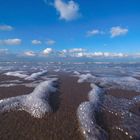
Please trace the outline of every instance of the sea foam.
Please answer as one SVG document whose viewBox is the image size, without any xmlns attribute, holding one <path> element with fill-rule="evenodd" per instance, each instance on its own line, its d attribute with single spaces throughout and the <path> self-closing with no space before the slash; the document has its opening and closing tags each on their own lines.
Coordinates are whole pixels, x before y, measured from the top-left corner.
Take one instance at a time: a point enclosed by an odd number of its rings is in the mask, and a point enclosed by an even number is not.
<svg viewBox="0 0 140 140">
<path fill-rule="evenodd" d="M 25 80 L 34 80 L 38 78 L 40 76 L 42 76 L 46 74 L 47 72 L 47 70 L 45 70 L 40 72 L 39 72 L 31 74 L 31 75 L 25 78 Z"/>
<path fill-rule="evenodd" d="M 136 91 L 136 92 L 140 92 L 140 80 L 134 78 L 129 76 L 125 77 L 127 76 L 121 77 L 98 77 L 91 75 L 93 74 L 87 73 L 89 74 L 81 74 L 80 76 L 76 75 L 79 77 L 78 82 L 80 83 L 85 82 L 89 82 L 97 84 L 102 87 L 107 88 L 116 88 Z"/>
<path fill-rule="evenodd" d="M 47 112 L 51 112 L 52 110 L 51 106 L 49 104 L 49 99 L 50 95 L 52 92 L 56 92 L 57 89 L 55 87 L 54 82 L 58 79 L 54 78 L 53 79 L 41 83 L 35 88 L 33 92 L 27 95 L 25 95 L 14 97 L 9 98 L 1 100 L 0 101 L 0 112 L 5 112 L 13 110 L 23 110 L 31 114 L 31 116 L 38 118 L 42 118 L 45 114 Z"/>
<path fill-rule="evenodd" d="M 4 75 L 11 76 L 22 78 L 26 80 L 34 80 L 40 77 L 41 76 L 45 75 L 47 72 L 47 70 L 43 70 L 45 71 L 41 71 L 39 72 L 33 73 L 30 75 L 24 74 L 27 72 L 21 71 L 16 71 L 4 73 L 6 74 Z"/>
<path fill-rule="evenodd" d="M 100 106 L 100 97 L 103 96 L 104 92 L 104 90 L 103 90 L 97 86 L 93 84 L 91 84 L 92 90 L 90 91 L 88 97 L 89 95 L 89 100 L 88 102 L 84 102 L 79 105 L 77 112 L 78 119 L 80 124 L 81 128 L 83 134 L 87 140 L 106 140 L 107 138 L 107 134 L 96 122 L 96 116 L 95 118 L 96 112 Z"/>
<path fill-rule="evenodd" d="M 21 78 L 25 78 L 29 75 L 26 75 L 24 71 L 15 71 L 13 72 L 9 72 L 5 73 L 5 75 L 10 76 L 12 76 Z"/>
</svg>

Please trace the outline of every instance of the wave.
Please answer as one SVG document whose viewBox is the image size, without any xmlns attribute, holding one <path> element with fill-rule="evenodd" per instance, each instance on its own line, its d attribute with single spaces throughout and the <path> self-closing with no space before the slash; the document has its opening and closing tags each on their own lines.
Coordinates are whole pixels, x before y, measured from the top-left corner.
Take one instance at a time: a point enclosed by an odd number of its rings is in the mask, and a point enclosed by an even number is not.
<svg viewBox="0 0 140 140">
<path fill-rule="evenodd" d="M 47 70 L 44 71 L 35 73 L 34 73 L 24 79 L 27 80 L 34 80 L 38 78 L 40 76 L 42 76 L 47 73 Z"/>
<path fill-rule="evenodd" d="M 24 73 L 27 73 L 23 71 L 19 71 L 9 72 L 5 73 L 5 75 L 10 76 L 12 76 L 22 78 L 26 80 L 34 80 L 38 78 L 40 76 L 42 76 L 46 74 L 47 72 L 47 70 L 45 70 L 43 71 L 34 73 L 33 72 L 30 76 Z"/>
<path fill-rule="evenodd" d="M 5 75 L 10 76 L 12 76 L 21 78 L 25 78 L 29 75 L 26 75 L 24 71 L 15 71 L 13 72 L 9 72 L 5 73 Z"/>
<path fill-rule="evenodd" d="M 27 95 L 25 95 L 14 97 L 9 98 L 1 100 L 0 101 L 0 112 L 5 112 L 13 110 L 23 110 L 29 113 L 30 113 L 31 116 L 38 118 L 42 118 L 45 114 L 47 112 L 51 112 L 52 110 L 51 106 L 49 104 L 49 97 L 52 92 L 56 92 L 57 89 L 55 87 L 54 82 L 58 79 L 54 78 L 53 79 L 41 83 L 35 88 L 33 92 Z"/>
<path fill-rule="evenodd" d="M 94 83 L 102 87 L 107 88 L 117 88 L 121 89 L 132 90 L 138 92 L 140 92 L 140 80 L 137 79 L 129 76 L 119 77 L 98 77 L 91 75 L 93 74 L 87 73 L 89 74 L 83 74 L 79 76 L 77 75 L 79 77 L 78 82 L 80 83 L 85 82 L 89 82 Z"/>
<path fill-rule="evenodd" d="M 89 100 L 88 102 L 84 102 L 79 105 L 77 112 L 78 119 L 82 130 L 83 135 L 84 135 L 87 140 L 106 140 L 107 138 L 107 133 L 97 124 L 96 119 L 96 111 L 98 110 L 100 101 L 100 97 L 103 96 L 104 92 L 104 90 L 103 90 L 97 86 L 93 84 L 91 84 L 92 90 L 90 91 L 88 97 L 89 95 Z"/>
</svg>

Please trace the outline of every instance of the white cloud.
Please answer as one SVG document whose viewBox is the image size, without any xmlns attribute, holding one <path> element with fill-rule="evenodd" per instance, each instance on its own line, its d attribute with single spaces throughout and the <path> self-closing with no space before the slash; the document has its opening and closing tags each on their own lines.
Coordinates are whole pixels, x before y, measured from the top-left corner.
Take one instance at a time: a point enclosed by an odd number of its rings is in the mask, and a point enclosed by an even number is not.
<svg viewBox="0 0 140 140">
<path fill-rule="evenodd" d="M 65 53 L 69 52 L 67 51 L 69 50 L 64 49 L 60 52 Z"/>
<path fill-rule="evenodd" d="M 85 57 L 85 53 L 81 52 L 78 53 L 74 56 L 79 57 Z"/>
<path fill-rule="evenodd" d="M 52 48 L 45 48 L 47 49 L 43 50 L 43 54 L 47 56 L 53 53 L 54 52 Z"/>
<path fill-rule="evenodd" d="M 75 50 L 77 49 L 72 49 L 75 51 L 66 50 L 68 51 L 63 51 L 62 56 L 64 57 L 65 56 L 74 57 L 78 57 L 93 58 L 97 58 L 95 57 L 101 58 L 99 57 L 104 58 L 111 58 L 109 57 L 113 58 L 116 57 L 120 58 L 123 57 L 127 57 L 128 55 L 121 53 L 117 53 L 103 52 L 86 52 L 86 50 L 81 48 L 82 49 L 77 50 L 79 49 Z"/>
<path fill-rule="evenodd" d="M 90 53 L 89 52 L 88 57 L 127 57 L 127 55 L 122 53 L 117 53 L 103 52 L 93 52 L 95 53 Z"/>
<path fill-rule="evenodd" d="M 79 57 L 94 58 L 98 57 L 101 58 L 99 57 L 104 58 L 111 58 L 109 57 L 113 58 L 116 57 L 120 58 L 123 57 L 127 57 L 128 55 L 121 53 L 117 53 L 103 52 L 87 52 L 85 49 L 81 48 L 75 48 L 73 49 L 61 51 L 62 54 L 60 55 L 64 57 L 64 56 L 75 57 Z"/>
<path fill-rule="evenodd" d="M 84 54 L 86 50 L 87 49 L 81 48 L 74 48 L 70 49 L 65 49 L 61 51 L 60 50 L 58 54 L 60 55 L 58 56 L 65 57 L 69 57 L 67 56 L 74 57 L 80 57 L 84 56 Z"/>
<path fill-rule="evenodd" d="M 97 29 L 93 29 L 95 30 L 88 31 L 87 34 L 88 37 L 93 36 L 100 34 L 104 34 L 102 33 L 104 32 Z"/>
<path fill-rule="evenodd" d="M 60 15 L 60 19 L 63 19 L 67 21 L 73 20 L 79 17 L 80 13 L 79 15 L 79 5 L 72 0 L 68 1 L 67 3 L 61 0 L 55 0 L 54 5 L 54 6 L 59 13 Z"/>
<path fill-rule="evenodd" d="M 12 26 L 8 25 L 0 25 L 0 31 L 10 31 L 14 29 Z"/>
<path fill-rule="evenodd" d="M 0 40 L 0 45 L 12 45 L 10 46 L 15 45 L 20 45 L 22 41 L 23 40 L 19 39 L 15 38 L 17 39 L 12 39 Z"/>
<path fill-rule="evenodd" d="M 71 53 L 76 53 L 83 52 L 86 50 L 82 48 L 74 48 L 67 51 Z"/>
<path fill-rule="evenodd" d="M 128 33 L 128 29 L 127 28 L 123 28 L 119 26 L 115 26 L 117 27 L 113 27 L 110 29 L 110 33 L 112 38 L 115 37 L 127 34 Z"/>
<path fill-rule="evenodd" d="M 39 45 L 43 43 L 39 40 L 32 40 L 32 44 L 35 45 Z"/>
<path fill-rule="evenodd" d="M 32 51 L 28 51 L 23 53 L 25 54 L 23 55 L 28 56 L 36 56 L 36 53 Z"/>
<path fill-rule="evenodd" d="M 49 39 L 46 41 L 46 44 L 50 46 L 55 44 L 57 42 L 55 40 Z"/>
</svg>

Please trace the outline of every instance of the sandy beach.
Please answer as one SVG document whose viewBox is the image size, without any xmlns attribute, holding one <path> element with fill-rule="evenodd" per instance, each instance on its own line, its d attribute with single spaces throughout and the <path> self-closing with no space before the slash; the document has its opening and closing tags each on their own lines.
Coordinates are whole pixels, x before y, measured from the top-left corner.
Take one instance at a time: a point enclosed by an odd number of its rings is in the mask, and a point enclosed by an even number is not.
<svg viewBox="0 0 140 140">
<path fill-rule="evenodd" d="M 90 91 L 90 87 L 88 83 L 78 84 L 77 82 L 77 78 L 71 77 L 67 75 L 61 75 L 61 77 L 59 81 L 60 86 L 61 85 L 59 89 L 59 93 L 55 94 L 55 92 L 51 97 L 50 101 L 53 107 L 54 111 L 53 113 L 46 114 L 46 116 L 41 119 L 36 119 L 32 117 L 27 113 L 23 111 L 4 113 L 0 114 L 0 139 L 3 140 L 13 140 L 17 139 L 24 140 L 46 140 L 46 138 L 50 140 L 66 140 L 71 139 L 75 140 L 80 139 L 78 140 L 83 140 L 83 137 L 80 132 L 80 128 L 77 119 L 76 113 L 78 106 L 81 102 L 85 101 L 87 97 L 87 93 Z M 30 93 L 32 90 L 32 88 L 22 87 L 11 87 L 9 88 L 1 88 L 0 91 L 1 99 L 4 98 Z M 10 88 L 11 88 L 11 92 L 9 93 Z"/>
<path fill-rule="evenodd" d="M 72 76 L 72 74 L 63 73 L 57 73 L 58 81 L 57 87 L 58 91 L 55 93 L 51 94 L 50 99 L 50 104 L 53 108 L 53 112 L 47 113 L 43 118 L 39 119 L 31 117 L 31 115 L 24 111 L 15 111 L 0 113 L 0 140 L 13 140 L 17 139 L 24 140 L 47 140 L 45 139 L 52 140 L 83 140 L 85 139 L 81 132 L 80 126 L 77 119 L 77 109 L 79 105 L 83 102 L 88 100 L 88 92 L 91 90 L 90 83 L 86 82 L 82 83 L 77 82 L 78 78 Z M 110 113 L 109 110 L 105 110 L 101 109 L 96 115 L 97 124 L 106 131 L 110 140 L 129 140 L 130 138 L 120 131 L 119 131 L 113 127 L 118 126 L 121 124 L 121 117 L 118 113 L 117 117 L 114 113 Z M 22 95 L 31 93 L 34 88 L 18 85 L 20 86 L 4 87 L 0 87 L 0 99 Z M 106 95 L 109 95 L 119 99 L 120 98 L 131 99 L 139 94 L 138 92 L 122 90 L 118 89 L 110 89 L 106 90 Z M 140 115 L 140 109 L 139 102 L 129 110 L 137 115 Z M 9 80 L 8 76 L 1 79 L 1 81 L 5 80 Z M 17 80 L 19 78 L 10 77 L 10 80 Z M 49 73 L 49 75 L 55 75 L 56 73 Z M 23 82 L 29 82 L 28 80 Z"/>
</svg>

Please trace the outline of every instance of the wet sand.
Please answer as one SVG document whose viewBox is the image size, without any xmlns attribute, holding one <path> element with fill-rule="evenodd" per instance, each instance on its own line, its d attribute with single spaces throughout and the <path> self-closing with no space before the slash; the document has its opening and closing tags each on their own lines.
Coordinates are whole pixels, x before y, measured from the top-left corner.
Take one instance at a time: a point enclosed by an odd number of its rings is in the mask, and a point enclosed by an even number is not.
<svg viewBox="0 0 140 140">
<path fill-rule="evenodd" d="M 130 110 L 130 112 L 131 112 L 139 116 L 140 116 L 140 103 L 136 103 Z"/>
<path fill-rule="evenodd" d="M 20 86 L 6 87 L 0 87 L 0 99 L 6 98 L 13 97 L 17 96 L 31 93 L 33 90 L 33 88 L 29 88 L 21 85 Z"/>
<path fill-rule="evenodd" d="M 27 113 L 23 111 L 12 112 L 6 113 L 1 113 L 0 116 L 0 140 L 16 140 L 14 139 L 21 140 L 73 140 L 82 140 L 84 139 L 80 131 L 78 122 L 76 114 L 77 109 L 80 103 L 87 100 L 87 96 L 89 91 L 90 91 L 90 87 L 88 83 L 78 84 L 77 82 L 77 78 L 68 76 L 69 75 L 60 75 L 59 85 L 61 85 L 58 93 L 52 95 L 50 99 L 50 103 L 52 104 L 54 111 L 55 112 L 46 114 L 46 116 L 41 119 L 36 119 L 32 117 Z M 4 92 L 0 91 L 1 96 L 3 99 L 5 94 L 5 97 L 9 97 L 17 95 L 16 93 L 21 93 L 25 94 L 24 89 L 26 92 L 27 88 L 12 87 L 14 91 L 10 94 L 6 94 L 6 89 L 8 93 L 9 92 L 7 88 L 6 88 Z M 33 89 L 28 89 L 29 93 Z"/>
<path fill-rule="evenodd" d="M 88 93 L 91 89 L 89 83 L 77 83 L 77 77 L 71 77 L 70 74 L 65 74 L 59 73 L 58 76 L 59 80 L 58 87 L 58 92 L 51 94 L 50 103 L 53 108 L 54 113 L 48 113 L 41 119 L 37 119 L 32 117 L 27 113 L 23 111 L 19 111 L 6 113 L 0 113 L 0 140 L 57 140 L 85 140 L 81 133 L 77 118 L 76 113 L 78 107 L 82 102 L 87 101 Z M 111 113 L 107 110 L 102 110 L 96 115 L 97 123 L 109 134 L 109 140 L 130 140 L 130 138 L 120 131 L 113 127 L 118 126 L 121 124 L 121 116 L 118 114 L 117 116 Z M 32 93 L 33 88 L 29 88 L 24 86 L 16 86 L 12 87 L 0 87 L 0 99 L 26 94 Z M 131 99 L 136 96 L 140 94 L 136 92 L 117 89 L 110 89 L 112 90 L 107 90 L 106 94 L 111 95 L 117 98 L 122 98 Z M 134 107 L 130 109 L 130 111 L 140 116 L 140 103 L 137 103 Z M 4 81 L 9 80 L 8 77 L 4 77 Z M 14 77 L 12 80 L 16 80 Z"/>
<path fill-rule="evenodd" d="M 13 76 L 7 76 L 3 74 L 0 74 L 0 81 L 15 80 L 19 80 L 20 78 Z"/>
<path fill-rule="evenodd" d="M 116 116 L 115 113 L 116 112 L 110 112 L 107 110 L 104 109 L 102 110 L 98 113 L 97 114 L 97 121 L 100 126 L 105 130 L 107 131 L 109 138 L 109 140 L 130 140 L 130 137 L 126 135 L 122 132 L 117 129 L 116 130 L 116 126 L 120 126 L 122 123 L 122 119 L 120 114 L 118 112 Z M 122 98 L 131 99 L 136 96 L 139 95 L 140 95 L 140 93 L 132 91 L 123 90 L 119 89 L 111 89 L 106 91 L 106 94 L 109 95 L 113 96 L 117 98 Z M 136 114 L 136 115 L 140 115 L 140 103 L 139 103 L 135 105 L 130 111 Z M 127 131 L 126 129 L 123 131 Z"/>
<path fill-rule="evenodd" d="M 107 89 L 107 94 L 113 96 L 117 98 L 122 98 L 131 99 L 136 96 L 140 95 L 140 93 L 133 91 L 124 90 L 120 89 L 109 89 L 108 91 Z"/>
</svg>

